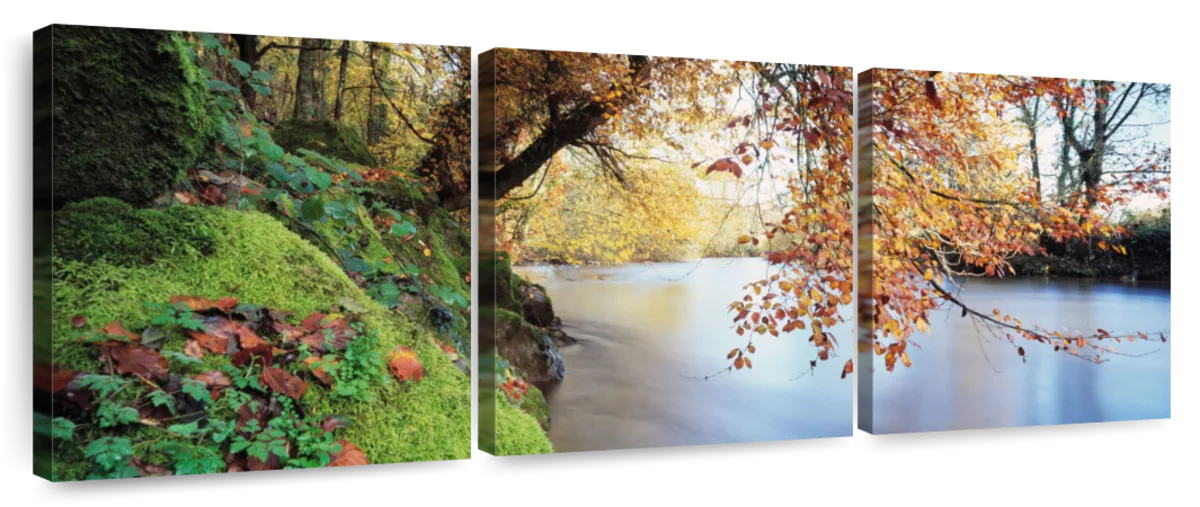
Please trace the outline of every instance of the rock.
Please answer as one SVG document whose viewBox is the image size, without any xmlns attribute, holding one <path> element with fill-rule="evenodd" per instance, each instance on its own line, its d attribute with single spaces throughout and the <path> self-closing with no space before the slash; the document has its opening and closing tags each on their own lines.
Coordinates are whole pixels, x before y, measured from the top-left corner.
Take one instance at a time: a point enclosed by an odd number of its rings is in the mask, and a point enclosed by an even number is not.
<svg viewBox="0 0 1200 507">
<path fill-rule="evenodd" d="M 555 318 L 550 300 L 546 296 L 542 288 L 537 286 L 529 285 L 517 288 L 522 293 L 521 305 L 523 315 L 526 321 L 533 325 L 540 327 L 547 327 L 551 325 Z"/>
<path fill-rule="evenodd" d="M 529 325 L 520 315 L 504 310 L 497 310 L 496 326 L 497 352 L 522 372 L 526 381 L 533 383 L 563 379 L 565 375 L 565 366 L 558 352 L 556 342 L 546 331 Z"/>
<path fill-rule="evenodd" d="M 53 27 L 53 195 L 58 206 L 95 197 L 114 197 L 136 205 L 149 204 L 159 195 L 175 187 L 211 140 L 213 120 L 208 116 L 209 96 L 204 79 L 182 37 L 171 31 L 57 25 Z"/>
<path fill-rule="evenodd" d="M 349 127 L 340 126 L 332 120 L 289 120 L 280 123 L 276 126 L 272 136 L 275 142 L 289 152 L 296 153 L 302 148 L 349 162 L 369 166 L 375 166 L 377 162 L 356 130 Z"/>
</svg>

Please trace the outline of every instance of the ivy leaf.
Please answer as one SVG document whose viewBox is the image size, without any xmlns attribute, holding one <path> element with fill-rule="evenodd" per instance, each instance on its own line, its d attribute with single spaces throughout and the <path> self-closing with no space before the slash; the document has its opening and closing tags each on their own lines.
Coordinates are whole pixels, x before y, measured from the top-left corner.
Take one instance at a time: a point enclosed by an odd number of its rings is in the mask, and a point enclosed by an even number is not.
<svg viewBox="0 0 1200 507">
<path fill-rule="evenodd" d="M 282 159 L 284 152 L 283 148 L 272 142 L 265 146 L 262 151 L 264 157 L 280 169 L 283 169 L 277 162 Z M 274 170 L 268 165 L 268 170 L 271 170 L 273 175 L 275 175 Z M 285 180 L 289 177 L 280 178 L 276 175 L 277 179 Z M 283 175 L 287 175 L 286 171 L 283 171 Z"/>
<path fill-rule="evenodd" d="M 266 96 L 270 96 L 271 94 L 270 88 L 260 84 L 254 83 L 250 83 L 249 85 L 251 89 L 255 92 L 260 95 Z"/>
<path fill-rule="evenodd" d="M 198 430 L 198 421 L 194 421 L 186 424 L 174 424 L 168 427 L 168 431 L 179 434 L 183 436 L 190 436 Z"/>
<path fill-rule="evenodd" d="M 325 204 L 325 214 L 335 219 L 344 219 L 347 215 L 347 211 L 345 205 L 339 201 L 331 201 Z"/>
<path fill-rule="evenodd" d="M 201 41 L 207 49 L 216 49 L 222 47 L 220 41 L 214 36 L 210 33 L 200 33 Z"/>
<path fill-rule="evenodd" d="M 61 417 L 57 417 L 52 420 L 51 432 L 52 438 L 65 441 L 69 441 L 73 440 L 76 424 L 68 419 Z"/>
<path fill-rule="evenodd" d="M 256 70 L 252 72 L 251 77 L 252 80 L 261 82 L 266 83 L 273 81 L 273 75 L 267 72 L 260 70 Z"/>
<path fill-rule="evenodd" d="M 251 73 L 251 66 L 247 63 L 238 59 L 234 58 L 235 59 L 229 59 L 230 64 L 237 70 L 242 77 L 249 77 Z"/>
<path fill-rule="evenodd" d="M 314 196 L 304 201 L 301 207 L 301 214 L 304 219 L 309 222 L 315 222 L 321 220 L 325 215 L 325 208 L 323 200 L 320 196 Z"/>
<path fill-rule="evenodd" d="M 393 235 L 400 237 L 405 237 L 416 233 L 416 229 L 414 225 L 407 221 L 403 221 L 392 224 L 389 232 Z"/>
<path fill-rule="evenodd" d="M 240 96 L 240 90 L 226 82 L 221 80 L 214 79 L 208 80 L 206 84 L 209 91 L 219 93 L 228 93 Z"/>
</svg>

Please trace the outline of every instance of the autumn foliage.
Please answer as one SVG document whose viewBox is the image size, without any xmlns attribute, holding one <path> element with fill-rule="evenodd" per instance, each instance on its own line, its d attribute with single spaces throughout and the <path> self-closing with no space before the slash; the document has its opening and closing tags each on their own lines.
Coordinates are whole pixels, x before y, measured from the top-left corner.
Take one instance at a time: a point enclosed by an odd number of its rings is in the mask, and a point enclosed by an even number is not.
<svg viewBox="0 0 1200 507">
<path fill-rule="evenodd" d="M 1151 145 L 1117 160 L 1106 148 L 1135 109 L 1170 90 L 1151 84 L 890 70 L 872 70 L 868 79 L 871 137 L 868 161 L 870 195 L 863 214 L 870 217 L 870 285 L 860 288 L 869 300 L 871 341 L 866 344 L 891 372 L 898 362 L 911 367 L 910 335 L 930 332 L 930 312 L 953 306 L 996 336 L 1012 343 L 1015 354 L 1025 357 L 1024 343 L 1039 343 L 1099 363 L 1105 354 L 1120 352 L 1101 341 L 1166 340 L 1166 333 L 1111 333 L 1102 329 L 1066 333 L 1027 322 L 998 308 L 973 308 L 957 296 L 964 280 L 974 277 L 1003 277 L 1017 274 L 1009 260 L 1015 255 L 1046 255 L 1041 240 L 1082 241 L 1100 250 L 1126 255 L 1128 250 L 1118 242 L 1129 232 L 1107 218 L 1138 195 L 1153 194 L 1165 200 L 1170 179 L 1170 149 Z M 1063 132 L 1061 170 L 1078 173 L 1076 186 L 1063 177 L 1053 193 L 1039 181 L 1037 151 L 1029 148 L 1037 119 L 1026 116 L 1030 131 L 1017 122 L 1018 111 L 1036 104 L 1049 104 L 1050 124 Z"/>
</svg>

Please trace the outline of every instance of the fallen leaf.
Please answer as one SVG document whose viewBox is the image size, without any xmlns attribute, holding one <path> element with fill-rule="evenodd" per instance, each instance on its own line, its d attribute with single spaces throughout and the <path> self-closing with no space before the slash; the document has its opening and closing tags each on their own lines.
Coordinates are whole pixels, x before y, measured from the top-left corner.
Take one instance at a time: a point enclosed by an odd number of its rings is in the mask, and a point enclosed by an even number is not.
<svg viewBox="0 0 1200 507">
<path fill-rule="evenodd" d="M 226 353 L 228 349 L 228 338 L 198 331 L 193 331 L 189 330 L 188 333 L 194 343 L 214 354 L 222 355 Z"/>
<path fill-rule="evenodd" d="M 342 448 L 340 452 L 333 453 L 330 457 L 331 458 L 329 466 L 349 466 L 366 465 L 371 464 L 363 451 L 354 444 L 344 439 L 338 441 Z"/>
<path fill-rule="evenodd" d="M 150 379 L 162 379 L 167 377 L 169 365 L 167 359 L 156 351 L 143 345 L 131 343 L 106 347 L 107 352 L 115 363 L 116 369 L 119 373 L 135 375 Z"/>
<path fill-rule="evenodd" d="M 330 432 L 337 429 L 349 427 L 353 425 L 353 421 L 348 417 L 340 415 L 324 416 L 320 426 L 323 431 Z"/>
<path fill-rule="evenodd" d="M 307 383 L 283 369 L 270 366 L 264 366 L 262 377 L 263 381 L 274 391 L 285 395 L 298 400 L 306 392 L 308 387 Z"/>
<path fill-rule="evenodd" d="M 185 345 L 184 352 L 187 356 L 202 360 L 205 356 L 204 348 L 199 343 L 199 342 L 193 339 L 189 339 Z"/>
<path fill-rule="evenodd" d="M 170 298 L 171 304 L 184 303 L 190 310 L 198 312 L 203 312 L 216 309 L 226 313 L 230 312 L 237 306 L 238 300 L 236 297 L 226 297 L 213 301 L 202 297 L 177 295 Z"/>
<path fill-rule="evenodd" d="M 323 383 L 328 386 L 332 385 L 334 381 L 330 374 L 325 369 L 326 365 L 332 367 L 337 365 L 340 361 L 326 361 L 317 357 L 310 356 L 304 359 L 304 362 L 314 376 Z"/>
<path fill-rule="evenodd" d="M 107 335 L 118 336 L 124 338 L 128 341 L 135 342 L 139 341 L 140 335 L 132 332 L 123 327 L 119 322 L 114 321 L 107 324 L 99 330 Z"/>
<path fill-rule="evenodd" d="M 310 332 L 315 331 L 320 328 L 320 324 L 326 315 L 325 313 L 315 312 L 306 317 L 302 322 L 301 327 Z"/>
<path fill-rule="evenodd" d="M 72 327 L 75 329 L 79 329 L 85 326 L 87 321 L 86 317 L 80 314 L 76 314 L 72 319 Z"/>
<path fill-rule="evenodd" d="M 388 360 L 389 367 L 391 371 L 400 382 L 415 381 L 420 381 L 424 375 L 423 367 L 420 362 L 415 352 L 410 348 L 399 344 L 389 355 Z"/>
<path fill-rule="evenodd" d="M 130 460 L 130 465 L 138 472 L 141 477 L 156 476 L 169 476 L 174 474 L 162 466 L 143 462 L 134 458 Z"/>
</svg>

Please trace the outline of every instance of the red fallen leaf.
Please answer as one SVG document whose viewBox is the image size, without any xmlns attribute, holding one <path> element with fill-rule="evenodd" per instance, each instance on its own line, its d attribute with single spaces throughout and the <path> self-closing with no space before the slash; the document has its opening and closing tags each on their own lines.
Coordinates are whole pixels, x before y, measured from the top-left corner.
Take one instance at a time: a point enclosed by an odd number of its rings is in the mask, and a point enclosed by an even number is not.
<svg viewBox="0 0 1200 507">
<path fill-rule="evenodd" d="M 293 341 L 305 335 L 306 331 L 302 328 L 291 325 L 285 322 L 276 321 L 272 323 L 273 329 L 280 334 L 284 341 Z"/>
<path fill-rule="evenodd" d="M 144 378 L 161 379 L 167 378 L 169 366 L 166 358 L 153 349 L 137 344 L 128 343 L 105 348 L 116 364 L 116 369 L 119 373 L 136 375 Z"/>
<path fill-rule="evenodd" d="M 238 325 L 236 333 L 239 339 L 239 344 L 242 349 L 256 354 L 260 354 L 267 351 L 271 347 L 269 342 L 260 337 L 249 328 L 244 325 Z"/>
<path fill-rule="evenodd" d="M 129 341 L 134 342 L 140 341 L 140 335 L 132 332 L 126 329 L 118 322 L 114 321 L 107 324 L 99 330 L 102 332 L 109 335 L 118 336 L 125 338 Z"/>
<path fill-rule="evenodd" d="M 345 350 L 349 342 L 354 339 L 357 335 L 344 319 L 338 319 L 331 322 L 326 323 L 323 327 L 311 333 L 300 338 L 301 343 L 308 345 L 310 348 L 321 352 L 333 350 Z"/>
<path fill-rule="evenodd" d="M 228 343 L 228 338 L 197 331 L 188 331 L 189 336 L 200 346 L 212 353 L 220 355 L 227 353 Z"/>
<path fill-rule="evenodd" d="M 412 381 L 420 381 L 424 375 L 423 367 L 414 351 L 408 347 L 399 344 L 389 355 L 388 360 L 389 367 L 391 371 L 401 382 Z"/>
<path fill-rule="evenodd" d="M 270 366 L 264 366 L 262 377 L 263 381 L 274 391 L 285 395 L 298 400 L 307 390 L 308 384 L 301 379 L 282 369 Z"/>
<path fill-rule="evenodd" d="M 189 339 L 185 345 L 184 352 L 187 356 L 202 360 L 205 356 L 204 348 L 197 340 Z"/>
<path fill-rule="evenodd" d="M 853 364 L 852 360 L 847 360 L 843 368 L 841 376 L 842 379 L 845 379 L 848 374 L 853 372 Z"/>
<path fill-rule="evenodd" d="M 34 385 L 35 389 L 53 394 L 57 393 L 67 388 L 70 382 L 78 375 L 77 371 L 62 368 L 57 365 L 51 365 L 43 363 L 36 363 L 34 366 Z"/>
<path fill-rule="evenodd" d="M 302 322 L 302 327 L 309 332 L 317 331 L 321 327 L 320 324 L 326 315 L 323 313 L 315 312 L 306 317 Z"/>
<path fill-rule="evenodd" d="M 366 465 L 371 464 L 363 451 L 354 444 L 344 439 L 338 441 L 342 448 L 340 452 L 333 453 L 330 457 L 331 458 L 329 466 L 333 467 L 338 466 L 349 466 Z"/>
<path fill-rule="evenodd" d="M 340 362 L 336 360 L 329 362 L 325 361 L 319 358 L 310 356 L 303 361 L 313 375 L 323 383 L 328 386 L 332 385 L 334 381 L 330 374 L 324 369 L 327 365 L 332 366 L 336 365 Z"/>
<path fill-rule="evenodd" d="M 86 316 L 79 314 L 72 317 L 72 327 L 75 329 L 79 329 L 85 326 L 87 321 Z"/>
<path fill-rule="evenodd" d="M 235 297 L 226 297 L 213 301 L 202 297 L 177 295 L 170 298 L 171 304 L 180 303 L 184 303 L 190 310 L 198 312 L 202 312 L 216 309 L 227 313 L 233 310 L 238 304 L 238 299 Z"/>
<path fill-rule="evenodd" d="M 131 458 L 130 464 L 134 469 L 138 471 L 141 477 L 156 476 L 169 476 L 174 474 L 170 471 L 166 470 L 166 468 L 160 465 L 156 465 L 142 462 L 135 458 Z"/>
</svg>

